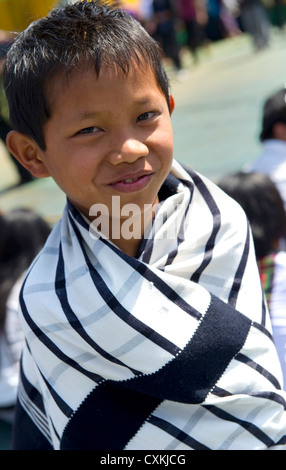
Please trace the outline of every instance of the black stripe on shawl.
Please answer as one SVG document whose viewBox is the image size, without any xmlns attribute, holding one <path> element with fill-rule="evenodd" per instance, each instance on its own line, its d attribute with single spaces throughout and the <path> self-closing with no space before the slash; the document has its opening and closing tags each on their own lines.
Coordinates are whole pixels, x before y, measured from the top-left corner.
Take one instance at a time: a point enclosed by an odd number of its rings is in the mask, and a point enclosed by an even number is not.
<svg viewBox="0 0 286 470">
<path fill-rule="evenodd" d="M 212 413 L 219 418 L 223 420 L 232 422 L 237 424 L 243 428 L 268 447 L 271 447 L 275 445 L 274 441 L 255 425 L 253 423 L 237 418 L 229 413 L 213 405 L 203 405 L 203 407 Z"/>
<path fill-rule="evenodd" d="M 125 309 L 112 293 L 96 269 L 91 263 L 83 246 L 82 239 L 80 234 L 72 218 L 70 218 L 71 223 L 80 245 L 92 280 L 96 288 L 103 299 L 113 312 L 120 318 L 137 331 L 147 338 L 173 355 L 177 354 L 179 350 L 178 346 L 173 343 L 133 316 L 129 311 Z M 141 266 L 143 263 L 136 262 Z M 122 252 L 117 249 L 120 254 Z M 133 259 L 128 257 L 129 260 Z"/>
<path fill-rule="evenodd" d="M 196 440 L 181 430 L 170 423 L 162 419 L 152 415 L 148 420 L 149 423 L 161 429 L 171 435 L 177 440 L 187 445 L 194 450 L 212 450 Z"/>
<path fill-rule="evenodd" d="M 184 311 L 190 315 L 197 320 L 200 320 L 202 314 L 196 310 L 181 297 L 180 297 L 178 293 L 174 290 L 158 276 L 150 269 L 145 264 L 140 262 L 135 259 L 129 258 L 131 259 L 126 261 L 131 265 L 133 265 L 134 269 L 139 273 L 147 280 L 153 283 L 155 287 L 171 301 Z"/>
<path fill-rule="evenodd" d="M 16 405 L 12 441 L 12 450 L 53 450 L 52 446 L 42 433 L 37 427 L 26 412 L 18 400 Z"/>
<path fill-rule="evenodd" d="M 23 292 L 25 285 L 25 281 L 24 281 L 20 295 L 19 299 L 22 312 L 24 318 L 30 328 L 38 339 L 40 341 L 62 362 L 68 366 L 72 367 L 95 382 L 98 380 L 98 375 L 94 374 L 87 370 L 81 367 L 78 363 L 68 356 L 63 353 L 44 333 L 32 319 L 29 313 L 24 300 L 23 296 Z M 69 416 L 69 413 L 73 410 L 65 411 L 68 405 L 62 401 L 62 411 Z M 61 401 L 60 397 L 57 398 Z"/>
<path fill-rule="evenodd" d="M 206 267 L 211 261 L 216 237 L 221 225 L 221 217 L 219 209 L 215 201 L 199 175 L 191 169 L 184 166 L 184 168 L 190 176 L 191 176 L 202 196 L 208 205 L 213 216 L 213 229 L 205 248 L 205 253 L 204 258 L 201 264 L 191 277 L 191 281 L 198 282 L 200 276 Z M 235 275 L 232 287 L 229 296 L 229 302 L 234 308 L 236 304 L 237 298 L 248 257 L 249 249 L 249 242 L 250 238 L 249 233 L 249 225 L 248 227 L 247 236 L 242 257 Z"/>
<path fill-rule="evenodd" d="M 34 386 L 27 379 L 23 370 L 22 359 L 20 362 L 20 377 L 22 384 L 23 387 L 26 393 L 29 398 L 42 413 L 45 414 L 45 410 L 42 396 Z"/>
<path fill-rule="evenodd" d="M 266 329 L 266 327 L 256 322 L 253 322 L 253 327 L 257 329 L 263 334 L 266 336 L 273 342 L 273 337 L 271 333 Z"/>
<path fill-rule="evenodd" d="M 41 431 L 32 420 L 25 410 L 18 395 L 15 411 L 13 431 L 12 442 L 12 450 L 51 450 L 52 448 L 50 443 Z M 33 403 L 35 408 L 34 413 L 38 414 L 37 409 L 46 416 L 42 397 L 37 390 L 27 379 L 23 371 L 22 363 L 21 362 L 20 373 L 21 382 L 26 394 Z"/>
<path fill-rule="evenodd" d="M 240 353 L 236 356 L 236 360 L 240 361 L 241 362 L 255 370 L 264 377 L 271 382 L 273 386 L 277 389 L 281 389 L 281 386 L 275 376 L 268 371 L 260 365 L 246 356 Z"/>
<path fill-rule="evenodd" d="M 155 373 L 148 375 L 144 375 L 120 382 L 107 381 L 99 384 L 81 405 L 70 420 L 63 435 L 61 444 L 63 449 L 123 449 L 141 427 L 157 406 L 164 400 L 169 400 L 177 402 L 198 404 L 203 403 L 208 393 L 214 386 L 225 370 L 229 363 L 242 347 L 248 334 L 251 324 L 249 319 L 213 296 L 209 309 L 200 324 L 196 332 L 187 345 L 176 357 Z"/>
<path fill-rule="evenodd" d="M 167 257 L 166 264 L 167 266 L 171 264 L 174 260 L 178 253 L 179 246 L 185 239 L 184 227 L 185 223 L 185 219 L 190 208 L 191 200 L 192 202 L 193 190 L 193 185 L 189 182 L 185 182 L 186 186 L 188 186 L 189 192 L 189 200 L 185 211 L 184 218 L 179 229 L 177 240 L 177 248 L 173 250 L 168 255 L 168 259 Z"/>
<path fill-rule="evenodd" d="M 218 207 L 215 201 L 210 193 L 208 189 L 198 174 L 190 169 L 185 168 L 192 178 L 197 188 L 201 194 L 205 201 L 212 215 L 213 219 L 213 228 L 205 247 L 205 251 L 203 260 L 201 264 L 193 274 L 192 273 L 191 280 L 194 282 L 198 282 L 201 275 L 204 269 L 208 266 L 212 259 L 214 246 L 215 246 L 215 240 L 221 226 L 221 215 Z"/>
<path fill-rule="evenodd" d="M 60 410 L 68 417 L 72 414 L 73 410 L 57 393 L 45 377 L 42 372 L 39 368 L 37 364 L 36 364 L 38 368 L 39 374 L 40 374 L 48 389 L 50 393 Z M 26 341 L 27 349 L 31 355 L 33 355 L 30 348 L 30 346 Z"/>
<path fill-rule="evenodd" d="M 173 175 L 169 174 L 163 184 L 158 193 L 159 201 L 161 202 L 177 193 L 181 181 Z M 152 239 L 144 238 L 141 243 L 138 251 L 136 257 L 138 260 L 141 255 L 142 257 L 142 261 L 147 264 L 149 264 L 152 253 L 154 245 L 154 240 Z M 168 259 L 166 264 L 170 264 L 176 255 L 178 250 L 177 249 L 170 253 L 169 252 Z M 184 238 L 179 236 L 179 237 L 177 241 L 179 245 Z M 191 184 L 190 193 L 190 201 L 192 197 L 192 191 L 193 187 Z M 179 228 L 179 234 L 183 233 L 182 232 L 182 227 Z M 151 222 L 154 223 L 156 218 Z M 165 223 L 166 219 L 162 222 Z M 187 209 L 188 211 L 189 203 Z"/>
<path fill-rule="evenodd" d="M 142 275 L 148 281 L 153 283 L 156 288 L 165 296 L 171 301 L 184 311 L 190 315 L 197 320 L 200 320 L 202 314 L 196 310 L 190 305 L 174 290 L 150 269 L 145 264 L 138 260 L 127 255 L 114 245 L 109 243 L 108 241 L 103 238 L 100 240 L 116 253 L 120 257 L 136 271 Z M 70 202 L 69 207 L 71 215 L 73 216 L 69 218 L 75 230 L 77 235 L 80 243 L 81 243 L 81 236 L 80 236 L 72 218 L 73 217 L 81 226 L 87 230 L 89 230 L 88 224 L 86 223 L 77 210 Z M 93 267 L 87 258 L 88 264 L 93 272 L 94 269 Z"/>
<path fill-rule="evenodd" d="M 242 256 L 239 265 L 235 274 L 233 284 L 230 291 L 228 300 L 231 305 L 235 307 L 239 290 L 241 285 L 241 280 L 243 276 L 247 262 L 248 257 L 249 253 L 250 235 L 250 231 L 249 224 L 247 224 L 247 232 L 246 239 Z"/>
<path fill-rule="evenodd" d="M 279 404 L 286 410 L 286 403 L 284 399 L 281 395 L 271 391 L 263 391 L 261 392 L 247 393 L 247 397 L 248 396 L 256 398 L 261 398 L 272 401 Z M 216 385 L 212 391 L 212 394 L 221 397 L 229 397 L 234 395 L 231 393 L 217 386 Z"/>
<path fill-rule="evenodd" d="M 266 324 L 266 316 L 268 311 L 266 306 L 267 304 L 265 294 L 262 283 L 261 283 L 262 301 L 262 316 L 261 323 L 264 327 Z"/>
<path fill-rule="evenodd" d="M 189 192 L 189 200 L 185 212 L 185 216 L 182 222 L 178 232 L 177 241 L 177 248 L 173 250 L 169 253 L 166 261 L 166 265 L 170 265 L 173 261 L 178 253 L 178 249 L 179 245 L 183 242 L 185 238 L 184 231 L 184 227 L 186 215 L 189 210 L 193 195 L 194 186 L 192 182 L 183 180 L 183 184 L 188 188 Z M 178 188 L 182 181 L 177 178 L 173 175 L 169 175 L 166 180 L 163 186 L 165 193 L 165 197 L 168 197 L 175 193 L 174 189 L 176 186 L 176 193 Z M 148 262 L 146 259 L 144 254 L 143 262 Z M 169 194 L 166 193 L 169 188 Z M 160 190 L 159 192 L 159 198 L 160 196 Z"/>
<path fill-rule="evenodd" d="M 41 370 L 38 367 L 39 372 L 49 391 L 52 397 L 59 408 L 62 412 L 64 414 L 68 417 L 72 414 L 73 410 L 61 397 L 54 389 L 48 381 L 44 376 Z"/>
<path fill-rule="evenodd" d="M 73 410 L 61 397 L 55 390 L 48 381 L 45 377 L 42 372 L 39 368 L 37 363 L 36 363 L 39 373 L 40 374 L 48 389 L 52 397 L 59 408 L 62 412 L 64 414 L 68 417 L 72 415 Z M 27 343 L 27 348 L 29 351 L 31 355 L 33 355 L 31 352 L 29 343 L 28 345 Z"/>
<path fill-rule="evenodd" d="M 61 441 L 61 450 L 123 450 L 128 442 L 138 430 L 148 417 L 151 411 L 159 405 L 160 401 L 158 398 L 149 396 L 123 388 L 120 383 L 105 381 L 94 389 L 94 390 L 86 399 L 66 426 Z"/>
<path fill-rule="evenodd" d="M 61 244 L 60 243 L 58 263 L 56 274 L 55 288 L 56 294 L 61 304 L 63 312 L 65 315 L 70 325 L 76 332 L 80 336 L 99 354 L 107 360 L 123 367 L 128 368 L 132 371 L 135 375 L 141 373 L 136 370 L 129 367 L 121 361 L 115 357 L 110 354 L 99 346 L 86 332 L 78 318 L 73 311 L 68 301 L 68 297 L 66 287 L 65 270 L 64 265 L 64 261 Z M 98 376 L 97 382 L 98 381 L 102 380 L 102 377 Z"/>
<path fill-rule="evenodd" d="M 184 403 L 202 403 L 210 391 L 215 385 L 230 362 L 239 352 L 244 344 L 251 326 L 251 321 L 245 316 L 220 300 L 219 298 L 213 296 L 207 312 L 200 323 L 196 331 L 184 349 L 172 360 L 154 374 L 141 377 L 136 377 L 124 383 L 128 388 L 137 389 L 161 398 Z"/>
<path fill-rule="evenodd" d="M 283 445 L 285 445 L 286 443 L 286 435 L 284 435 L 276 444 L 276 446 Z"/>
<path fill-rule="evenodd" d="M 206 267 L 211 261 L 216 237 L 221 225 L 221 217 L 219 209 L 215 201 L 199 175 L 191 169 L 184 167 L 193 179 L 198 189 L 208 205 L 213 216 L 213 229 L 205 248 L 205 253 L 204 258 L 201 264 L 191 277 L 191 281 L 198 282 L 200 276 Z M 229 303 L 234 307 L 235 307 L 239 290 L 240 288 L 241 282 L 247 261 L 249 252 L 250 231 L 248 226 L 246 241 L 241 259 L 237 270 L 235 274 L 233 284 L 229 296 Z"/>
</svg>

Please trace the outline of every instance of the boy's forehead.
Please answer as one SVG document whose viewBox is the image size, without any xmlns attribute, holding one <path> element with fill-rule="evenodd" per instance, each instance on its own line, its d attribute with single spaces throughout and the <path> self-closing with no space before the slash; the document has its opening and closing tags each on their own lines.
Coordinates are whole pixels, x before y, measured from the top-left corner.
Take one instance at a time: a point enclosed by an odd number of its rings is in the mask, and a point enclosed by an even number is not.
<svg viewBox="0 0 286 470">
<path fill-rule="evenodd" d="M 130 75 L 136 76 L 138 74 L 142 75 L 142 73 L 155 76 L 155 72 L 153 68 L 150 63 L 146 61 L 143 57 L 138 58 L 138 60 L 132 59 L 126 64 L 124 69 L 119 65 L 113 62 L 107 62 L 103 61 L 98 70 L 95 64 L 92 60 L 84 61 L 79 61 L 77 64 L 70 68 L 66 68 L 59 65 L 55 73 L 56 77 L 63 79 L 67 82 L 74 77 L 85 72 L 94 73 L 98 78 L 101 74 L 108 75 L 114 79 L 119 78 L 126 77 Z"/>
<path fill-rule="evenodd" d="M 120 67 L 115 64 L 109 65 L 103 64 L 98 74 L 94 65 L 90 63 L 82 66 L 82 64 L 70 70 L 68 70 L 61 68 L 55 72 L 52 78 L 48 81 L 46 89 L 47 91 L 47 99 L 51 107 L 53 104 L 53 100 L 57 98 L 58 95 L 65 91 L 81 78 L 85 74 L 90 74 L 96 82 L 102 75 L 112 81 L 118 80 L 123 81 L 129 78 L 133 80 L 140 76 L 149 80 L 153 78 L 157 84 L 155 73 L 150 64 L 142 61 L 138 64 L 134 63 L 130 63 L 128 72 L 123 71 Z"/>
</svg>

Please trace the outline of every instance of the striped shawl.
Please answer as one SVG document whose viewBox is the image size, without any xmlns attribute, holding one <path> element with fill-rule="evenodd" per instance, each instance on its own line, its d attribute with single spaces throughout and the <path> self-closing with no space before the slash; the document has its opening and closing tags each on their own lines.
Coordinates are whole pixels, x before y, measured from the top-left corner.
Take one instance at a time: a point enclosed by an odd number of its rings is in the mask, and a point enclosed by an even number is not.
<svg viewBox="0 0 286 470">
<path fill-rule="evenodd" d="M 257 449 L 284 449 L 286 438 L 285 394 L 281 389 L 282 374 L 272 339 L 270 322 L 260 281 L 248 224 L 243 210 L 211 182 L 193 171 L 184 169 L 175 160 L 172 171 L 160 191 L 161 202 L 152 227 L 143 240 L 137 258 L 130 258 L 107 240 L 91 235 L 87 222 L 69 202 L 61 219 L 29 271 L 20 296 L 21 315 L 26 341 L 22 359 L 14 438 L 14 449 L 182 450 Z"/>
</svg>

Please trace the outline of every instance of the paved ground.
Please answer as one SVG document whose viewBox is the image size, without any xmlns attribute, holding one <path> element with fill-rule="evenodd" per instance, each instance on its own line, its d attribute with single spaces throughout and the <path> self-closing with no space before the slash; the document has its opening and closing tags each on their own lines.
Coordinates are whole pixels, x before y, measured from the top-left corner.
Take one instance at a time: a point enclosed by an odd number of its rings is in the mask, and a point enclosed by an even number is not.
<svg viewBox="0 0 286 470">
<path fill-rule="evenodd" d="M 286 33 L 280 33 L 273 31 L 271 47 L 267 50 L 254 54 L 248 37 L 244 36 L 221 42 L 213 47 L 213 52 L 209 57 L 205 55 L 202 64 L 192 71 L 188 80 L 180 84 L 176 83 L 174 87 L 174 93 L 177 103 L 173 118 L 176 149 L 176 158 L 182 160 L 214 180 L 227 172 L 234 171 L 254 159 L 260 149 L 258 138 L 260 127 L 260 118 L 262 103 L 267 96 L 278 89 L 285 87 L 286 75 Z"/>
<path fill-rule="evenodd" d="M 172 117 L 175 140 L 175 157 L 214 180 L 229 172 L 235 171 L 253 160 L 261 149 L 258 139 L 262 103 L 267 96 L 280 88 L 284 88 L 286 80 L 286 33 L 273 30 L 271 46 L 268 50 L 254 54 L 249 38 L 244 36 L 222 41 L 201 52 L 201 59 L 198 65 L 193 64 L 190 54 L 186 52 L 183 57 L 188 76 L 176 77 L 168 63 L 166 68 L 170 73 L 172 89 L 176 102 L 176 107 Z M 7 210 L 14 207 L 23 206 L 29 207 L 37 211 L 53 225 L 59 218 L 65 203 L 65 197 L 50 179 L 37 180 L 24 186 L 12 189 L 11 186 L 17 183 L 17 173 L 6 152 L 4 146 L 0 144 L 0 210 Z M 10 429 L 0 422 L 0 450 L 9 448 Z"/>
</svg>

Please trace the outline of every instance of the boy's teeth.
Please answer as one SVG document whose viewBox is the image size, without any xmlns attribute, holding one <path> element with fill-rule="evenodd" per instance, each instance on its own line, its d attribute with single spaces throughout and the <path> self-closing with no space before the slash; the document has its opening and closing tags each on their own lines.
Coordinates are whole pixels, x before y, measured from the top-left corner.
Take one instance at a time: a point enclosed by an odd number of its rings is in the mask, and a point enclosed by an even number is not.
<svg viewBox="0 0 286 470">
<path fill-rule="evenodd" d="M 139 178 L 131 178 L 123 180 L 124 183 L 131 183 L 137 180 Z"/>
</svg>

